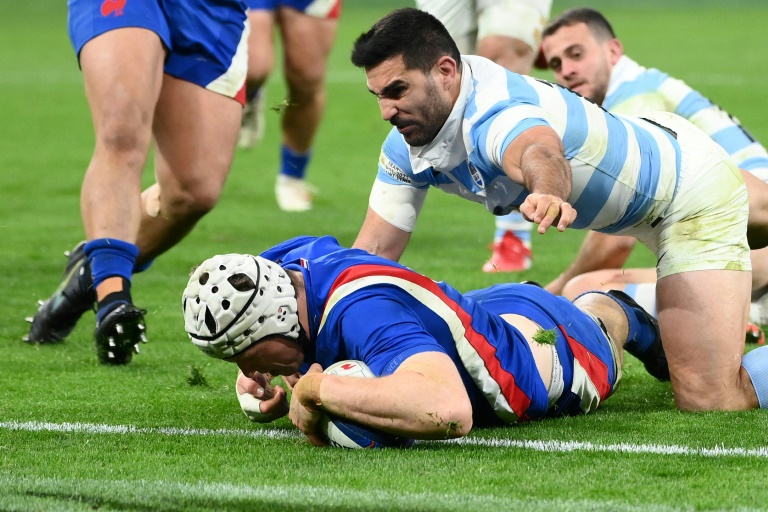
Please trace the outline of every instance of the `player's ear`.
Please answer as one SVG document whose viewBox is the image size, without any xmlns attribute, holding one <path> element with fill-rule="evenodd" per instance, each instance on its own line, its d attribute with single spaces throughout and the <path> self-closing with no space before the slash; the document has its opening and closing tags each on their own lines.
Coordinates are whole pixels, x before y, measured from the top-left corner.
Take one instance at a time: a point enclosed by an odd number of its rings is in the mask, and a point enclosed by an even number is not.
<svg viewBox="0 0 768 512">
<path fill-rule="evenodd" d="M 608 47 L 611 65 L 615 65 L 618 61 L 623 55 L 623 47 L 620 41 L 616 38 L 612 38 L 607 43 Z"/>
<path fill-rule="evenodd" d="M 439 74 L 441 79 L 441 83 L 446 90 L 452 86 L 458 75 L 458 68 L 459 64 L 450 56 L 445 55 L 440 57 L 435 66 L 435 68 Z"/>
</svg>

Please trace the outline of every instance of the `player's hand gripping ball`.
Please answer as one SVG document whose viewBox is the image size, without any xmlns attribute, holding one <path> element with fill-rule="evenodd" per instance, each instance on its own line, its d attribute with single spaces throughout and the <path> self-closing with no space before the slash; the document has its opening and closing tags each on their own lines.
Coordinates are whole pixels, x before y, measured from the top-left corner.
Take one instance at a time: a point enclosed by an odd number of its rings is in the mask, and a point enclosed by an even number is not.
<svg viewBox="0 0 768 512">
<path fill-rule="evenodd" d="M 370 428 L 349 420 L 344 419 L 326 412 L 322 417 L 318 425 L 319 431 L 331 446 L 346 448 L 404 448 L 412 446 L 413 440 Z M 364 378 L 371 378 L 375 377 L 368 367 L 362 361 L 348 360 L 335 363 L 324 370 L 326 374 Z"/>
</svg>

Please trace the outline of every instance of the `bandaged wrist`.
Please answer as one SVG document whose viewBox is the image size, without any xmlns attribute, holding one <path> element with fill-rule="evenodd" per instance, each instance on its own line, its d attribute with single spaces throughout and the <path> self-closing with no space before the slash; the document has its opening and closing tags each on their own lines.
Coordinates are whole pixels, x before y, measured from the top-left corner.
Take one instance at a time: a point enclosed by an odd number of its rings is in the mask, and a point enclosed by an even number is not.
<svg viewBox="0 0 768 512">
<path fill-rule="evenodd" d="M 322 406 L 322 402 L 320 398 L 320 387 L 322 380 L 328 375 L 321 373 L 314 373 L 312 374 L 306 375 L 301 379 L 302 389 L 300 394 L 301 404 L 313 411 L 319 411 Z"/>
</svg>

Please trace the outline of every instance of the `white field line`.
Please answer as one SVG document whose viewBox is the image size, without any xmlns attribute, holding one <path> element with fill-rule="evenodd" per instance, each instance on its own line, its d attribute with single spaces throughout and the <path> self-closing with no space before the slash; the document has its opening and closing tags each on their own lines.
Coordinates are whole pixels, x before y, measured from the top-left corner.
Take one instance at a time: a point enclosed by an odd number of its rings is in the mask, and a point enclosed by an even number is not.
<svg viewBox="0 0 768 512">
<path fill-rule="evenodd" d="M 542 452 L 594 452 L 667 455 L 679 456 L 726 457 L 759 458 L 768 459 L 768 448 L 750 448 L 717 446 L 710 448 L 700 448 L 675 445 L 641 444 L 626 443 L 612 444 L 598 444 L 589 442 L 552 440 L 546 441 L 516 440 L 494 438 L 468 437 L 444 442 L 464 445 L 516 449 L 525 449 Z M 39 431 L 96 434 L 154 434 L 174 436 L 220 436 L 280 439 L 296 439 L 300 437 L 298 431 L 266 429 L 251 430 L 243 429 L 205 429 L 162 427 L 151 428 L 128 425 L 113 425 L 78 423 L 23 422 L 8 421 L 0 423 L 0 429 L 35 432 Z"/>
<path fill-rule="evenodd" d="M 173 504 L 191 500 L 233 505 L 257 504 L 260 500 L 270 509 L 278 509 L 285 506 L 304 507 L 308 510 L 331 510 L 339 507 L 346 510 L 358 508 L 385 510 L 433 511 L 502 510 L 525 510 L 529 512 L 560 510 L 579 510 L 621 512 L 670 512 L 684 509 L 639 501 L 635 504 L 606 500 L 542 498 L 529 498 L 499 494 L 408 492 L 370 488 L 366 490 L 303 484 L 279 484 L 257 485 L 207 482 L 183 483 L 168 481 L 134 480 L 110 480 L 18 477 L 0 476 L 0 506 L 11 505 L 23 510 L 34 509 L 57 510 L 57 505 L 69 511 L 74 504 L 92 508 L 107 491 L 114 496 L 112 502 L 108 499 L 99 506 L 122 510 L 121 504 L 130 502 L 130 509 L 157 506 L 157 501 L 166 501 L 173 509 Z M 35 494 L 43 495 L 36 499 Z"/>
</svg>

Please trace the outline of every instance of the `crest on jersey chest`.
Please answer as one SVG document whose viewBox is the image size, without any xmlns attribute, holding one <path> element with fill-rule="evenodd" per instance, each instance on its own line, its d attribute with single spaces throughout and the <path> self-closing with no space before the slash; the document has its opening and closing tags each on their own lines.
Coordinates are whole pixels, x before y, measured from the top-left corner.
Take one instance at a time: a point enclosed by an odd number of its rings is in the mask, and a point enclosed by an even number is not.
<svg viewBox="0 0 768 512">
<path fill-rule="evenodd" d="M 478 169 L 469 161 L 467 161 L 468 166 L 470 174 L 472 178 L 475 183 L 480 189 L 484 189 L 485 187 L 484 181 L 482 175 Z"/>
</svg>

